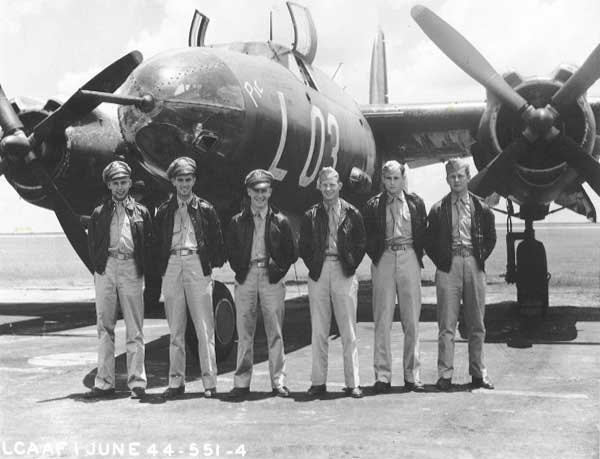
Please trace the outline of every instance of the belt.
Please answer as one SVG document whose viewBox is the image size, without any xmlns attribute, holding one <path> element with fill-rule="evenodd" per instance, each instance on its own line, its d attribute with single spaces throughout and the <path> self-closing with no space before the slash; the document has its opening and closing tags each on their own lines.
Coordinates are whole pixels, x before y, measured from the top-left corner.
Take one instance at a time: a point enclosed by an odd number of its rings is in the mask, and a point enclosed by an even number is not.
<svg viewBox="0 0 600 459">
<path fill-rule="evenodd" d="M 250 263 L 251 266 L 256 266 L 260 268 L 264 268 L 268 266 L 268 260 L 266 259 L 260 259 L 256 260 L 252 260 Z"/>
<path fill-rule="evenodd" d="M 121 260 L 127 260 L 132 258 L 135 256 L 132 254 L 128 254 L 117 252 L 109 252 L 109 257 L 115 258 Z"/>
<path fill-rule="evenodd" d="M 337 260 L 339 259 L 339 255 L 335 254 L 325 254 L 325 259 L 333 260 Z"/>
<path fill-rule="evenodd" d="M 198 251 L 197 250 L 187 249 L 174 249 L 170 250 L 170 252 L 171 255 L 187 256 L 192 255 L 198 253 Z"/>
<path fill-rule="evenodd" d="M 473 252 L 472 248 L 462 247 L 452 248 L 452 255 L 455 256 L 468 257 L 473 256 Z"/>
<path fill-rule="evenodd" d="M 386 244 L 386 248 L 393 251 L 405 251 L 411 249 L 413 249 L 413 245 L 409 243 L 401 244 L 403 243 L 393 243 L 391 244 Z"/>
</svg>

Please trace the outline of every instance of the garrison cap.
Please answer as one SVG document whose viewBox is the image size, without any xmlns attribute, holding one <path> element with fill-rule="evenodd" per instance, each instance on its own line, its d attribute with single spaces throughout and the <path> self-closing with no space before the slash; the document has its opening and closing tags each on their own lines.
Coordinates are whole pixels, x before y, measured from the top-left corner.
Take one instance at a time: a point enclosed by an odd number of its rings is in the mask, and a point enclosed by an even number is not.
<svg viewBox="0 0 600 459">
<path fill-rule="evenodd" d="M 107 165 L 104 169 L 102 173 L 102 178 L 105 184 L 111 181 L 121 177 L 131 178 L 131 169 L 128 164 L 122 161 L 116 160 Z"/>
<path fill-rule="evenodd" d="M 245 179 L 245 184 L 247 188 L 253 188 L 258 185 L 265 183 L 270 186 L 274 180 L 274 176 L 268 171 L 263 169 L 255 169 L 248 174 Z"/>
<path fill-rule="evenodd" d="M 167 174 L 170 179 L 174 178 L 180 175 L 195 175 L 196 169 L 196 162 L 192 158 L 186 157 L 179 157 L 172 162 L 167 169 Z"/>
<path fill-rule="evenodd" d="M 447 161 L 445 165 L 446 173 L 447 175 L 451 173 L 461 171 L 459 170 L 466 169 L 466 174 L 470 174 L 469 163 L 465 160 L 461 158 L 454 158 Z"/>
</svg>

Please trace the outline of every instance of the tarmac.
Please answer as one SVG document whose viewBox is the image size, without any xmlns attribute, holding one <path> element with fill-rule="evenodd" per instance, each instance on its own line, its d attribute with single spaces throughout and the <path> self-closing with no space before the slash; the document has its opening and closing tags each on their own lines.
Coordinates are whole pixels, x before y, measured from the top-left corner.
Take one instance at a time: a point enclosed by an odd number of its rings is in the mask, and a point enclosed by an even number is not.
<svg viewBox="0 0 600 459">
<path fill-rule="evenodd" d="M 92 289 L 88 288 L 60 289 L 0 289 L 0 457 L 77 457 L 148 458 L 227 457 L 270 458 L 600 458 L 600 311 L 597 292 L 551 291 L 551 307 L 545 317 L 521 317 L 511 293 L 489 286 L 486 326 L 485 360 L 496 390 L 472 389 L 468 373 L 467 342 L 457 334 L 453 388 L 449 393 L 436 391 L 437 327 L 434 287 L 424 286 L 420 329 L 421 373 L 427 389 L 425 393 L 406 392 L 403 387 L 402 368 L 403 332 L 398 320 L 392 327 L 393 371 L 392 392 L 380 395 L 373 394 L 373 329 L 369 282 L 361 282 L 358 317 L 360 376 L 366 397 L 357 400 L 344 396 L 341 341 L 334 331 L 330 339 L 328 393 L 318 399 L 308 398 L 311 362 L 309 311 L 305 284 L 288 285 L 284 333 L 287 362 L 287 384 L 293 395 L 286 399 L 271 396 L 265 334 L 260 323 L 257 329 L 254 373 L 249 397 L 241 401 L 230 398 L 227 393 L 232 388 L 235 352 L 219 365 L 218 396 L 205 400 L 198 366 L 189 353 L 186 392 L 180 399 L 166 402 L 159 396 L 167 385 L 168 359 L 168 328 L 165 320 L 158 314 L 145 319 L 148 395 L 142 400 L 131 398 L 126 386 L 126 365 L 123 321 L 117 326 L 117 394 L 109 399 L 90 401 L 81 396 L 92 386 L 96 368 L 97 339 Z"/>
</svg>

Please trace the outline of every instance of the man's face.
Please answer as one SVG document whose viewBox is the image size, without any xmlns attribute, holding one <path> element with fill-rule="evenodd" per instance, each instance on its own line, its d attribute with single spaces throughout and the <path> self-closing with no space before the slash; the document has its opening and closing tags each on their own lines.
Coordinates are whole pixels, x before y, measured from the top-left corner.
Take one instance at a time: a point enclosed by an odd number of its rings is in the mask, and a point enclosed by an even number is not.
<svg viewBox="0 0 600 459">
<path fill-rule="evenodd" d="M 470 178 L 466 168 L 461 168 L 460 170 L 451 172 L 452 173 L 447 174 L 446 180 L 449 185 L 452 192 L 458 194 L 464 193 L 467 189 Z"/>
<path fill-rule="evenodd" d="M 179 175 L 171 179 L 171 181 L 176 190 L 178 197 L 183 200 L 187 200 L 192 194 L 192 190 L 194 185 L 196 181 L 196 177 L 190 173 L 185 175 Z"/>
<path fill-rule="evenodd" d="M 252 187 L 248 187 L 247 190 L 251 202 L 251 206 L 254 210 L 261 211 L 267 207 L 271 196 L 272 190 L 271 186 L 267 183 L 260 183 Z"/>
<path fill-rule="evenodd" d="M 402 169 L 396 168 L 389 171 L 386 171 L 383 175 L 383 181 L 385 190 L 389 193 L 393 195 L 397 195 L 404 189 L 405 180 Z"/>
<path fill-rule="evenodd" d="M 128 177 L 117 177 L 117 178 L 108 182 L 107 186 L 111 192 L 112 196 L 115 200 L 120 201 L 124 200 L 127 196 L 131 187 L 132 183 L 131 179 Z"/>
<path fill-rule="evenodd" d="M 322 194 L 324 201 L 333 201 L 338 199 L 339 195 L 342 185 L 335 176 L 330 176 L 320 181 L 319 188 Z"/>
</svg>

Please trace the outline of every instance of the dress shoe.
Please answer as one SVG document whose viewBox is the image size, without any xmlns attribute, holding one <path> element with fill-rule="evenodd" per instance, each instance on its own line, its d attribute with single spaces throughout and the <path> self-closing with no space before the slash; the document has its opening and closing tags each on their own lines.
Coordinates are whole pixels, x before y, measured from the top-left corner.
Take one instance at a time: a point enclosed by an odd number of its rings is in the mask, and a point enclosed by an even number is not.
<svg viewBox="0 0 600 459">
<path fill-rule="evenodd" d="M 482 378 L 472 377 L 472 386 L 475 388 L 481 388 L 490 390 L 494 390 L 494 386 L 491 380 L 486 376 Z"/>
<path fill-rule="evenodd" d="M 281 397 L 289 397 L 290 393 L 289 389 L 285 386 L 280 386 L 272 389 L 272 393 L 276 396 Z"/>
<path fill-rule="evenodd" d="M 241 398 L 247 396 L 250 392 L 250 388 L 248 387 L 234 387 L 229 393 L 230 397 L 237 398 Z"/>
<path fill-rule="evenodd" d="M 425 387 L 423 383 L 420 381 L 410 382 L 405 380 L 405 382 L 404 386 L 406 391 L 423 392 L 425 391 Z"/>
<path fill-rule="evenodd" d="M 145 388 L 141 387 L 135 387 L 131 389 L 131 397 L 140 399 L 146 396 L 146 392 Z"/>
<path fill-rule="evenodd" d="M 88 399 L 107 398 L 115 395 L 115 389 L 113 388 L 105 389 L 101 389 L 95 386 L 90 390 L 90 391 L 84 394 L 83 393 L 83 398 Z"/>
<path fill-rule="evenodd" d="M 323 394 L 327 392 L 327 389 L 325 384 L 321 384 L 323 385 L 311 385 L 307 392 L 308 396 L 317 396 Z"/>
<path fill-rule="evenodd" d="M 172 399 L 174 399 L 181 395 L 185 394 L 185 385 L 181 385 L 181 386 L 175 388 L 171 387 L 167 388 L 162 394 L 163 399 L 167 400 Z"/>
<path fill-rule="evenodd" d="M 452 388 L 452 383 L 450 378 L 446 378 L 440 377 L 442 378 L 439 378 L 436 384 L 436 388 L 441 391 L 448 391 Z"/>
<path fill-rule="evenodd" d="M 217 391 L 216 388 L 212 387 L 214 388 L 206 388 L 204 392 L 205 399 L 206 398 L 212 398 L 216 395 Z"/>
<path fill-rule="evenodd" d="M 390 391 L 391 389 L 391 383 L 382 381 L 376 381 L 373 387 L 375 393 L 385 393 Z"/>
<path fill-rule="evenodd" d="M 348 387 L 344 387 L 344 392 L 349 396 L 353 398 L 361 398 L 363 397 L 363 393 L 360 387 L 354 387 L 352 388 Z"/>
</svg>

